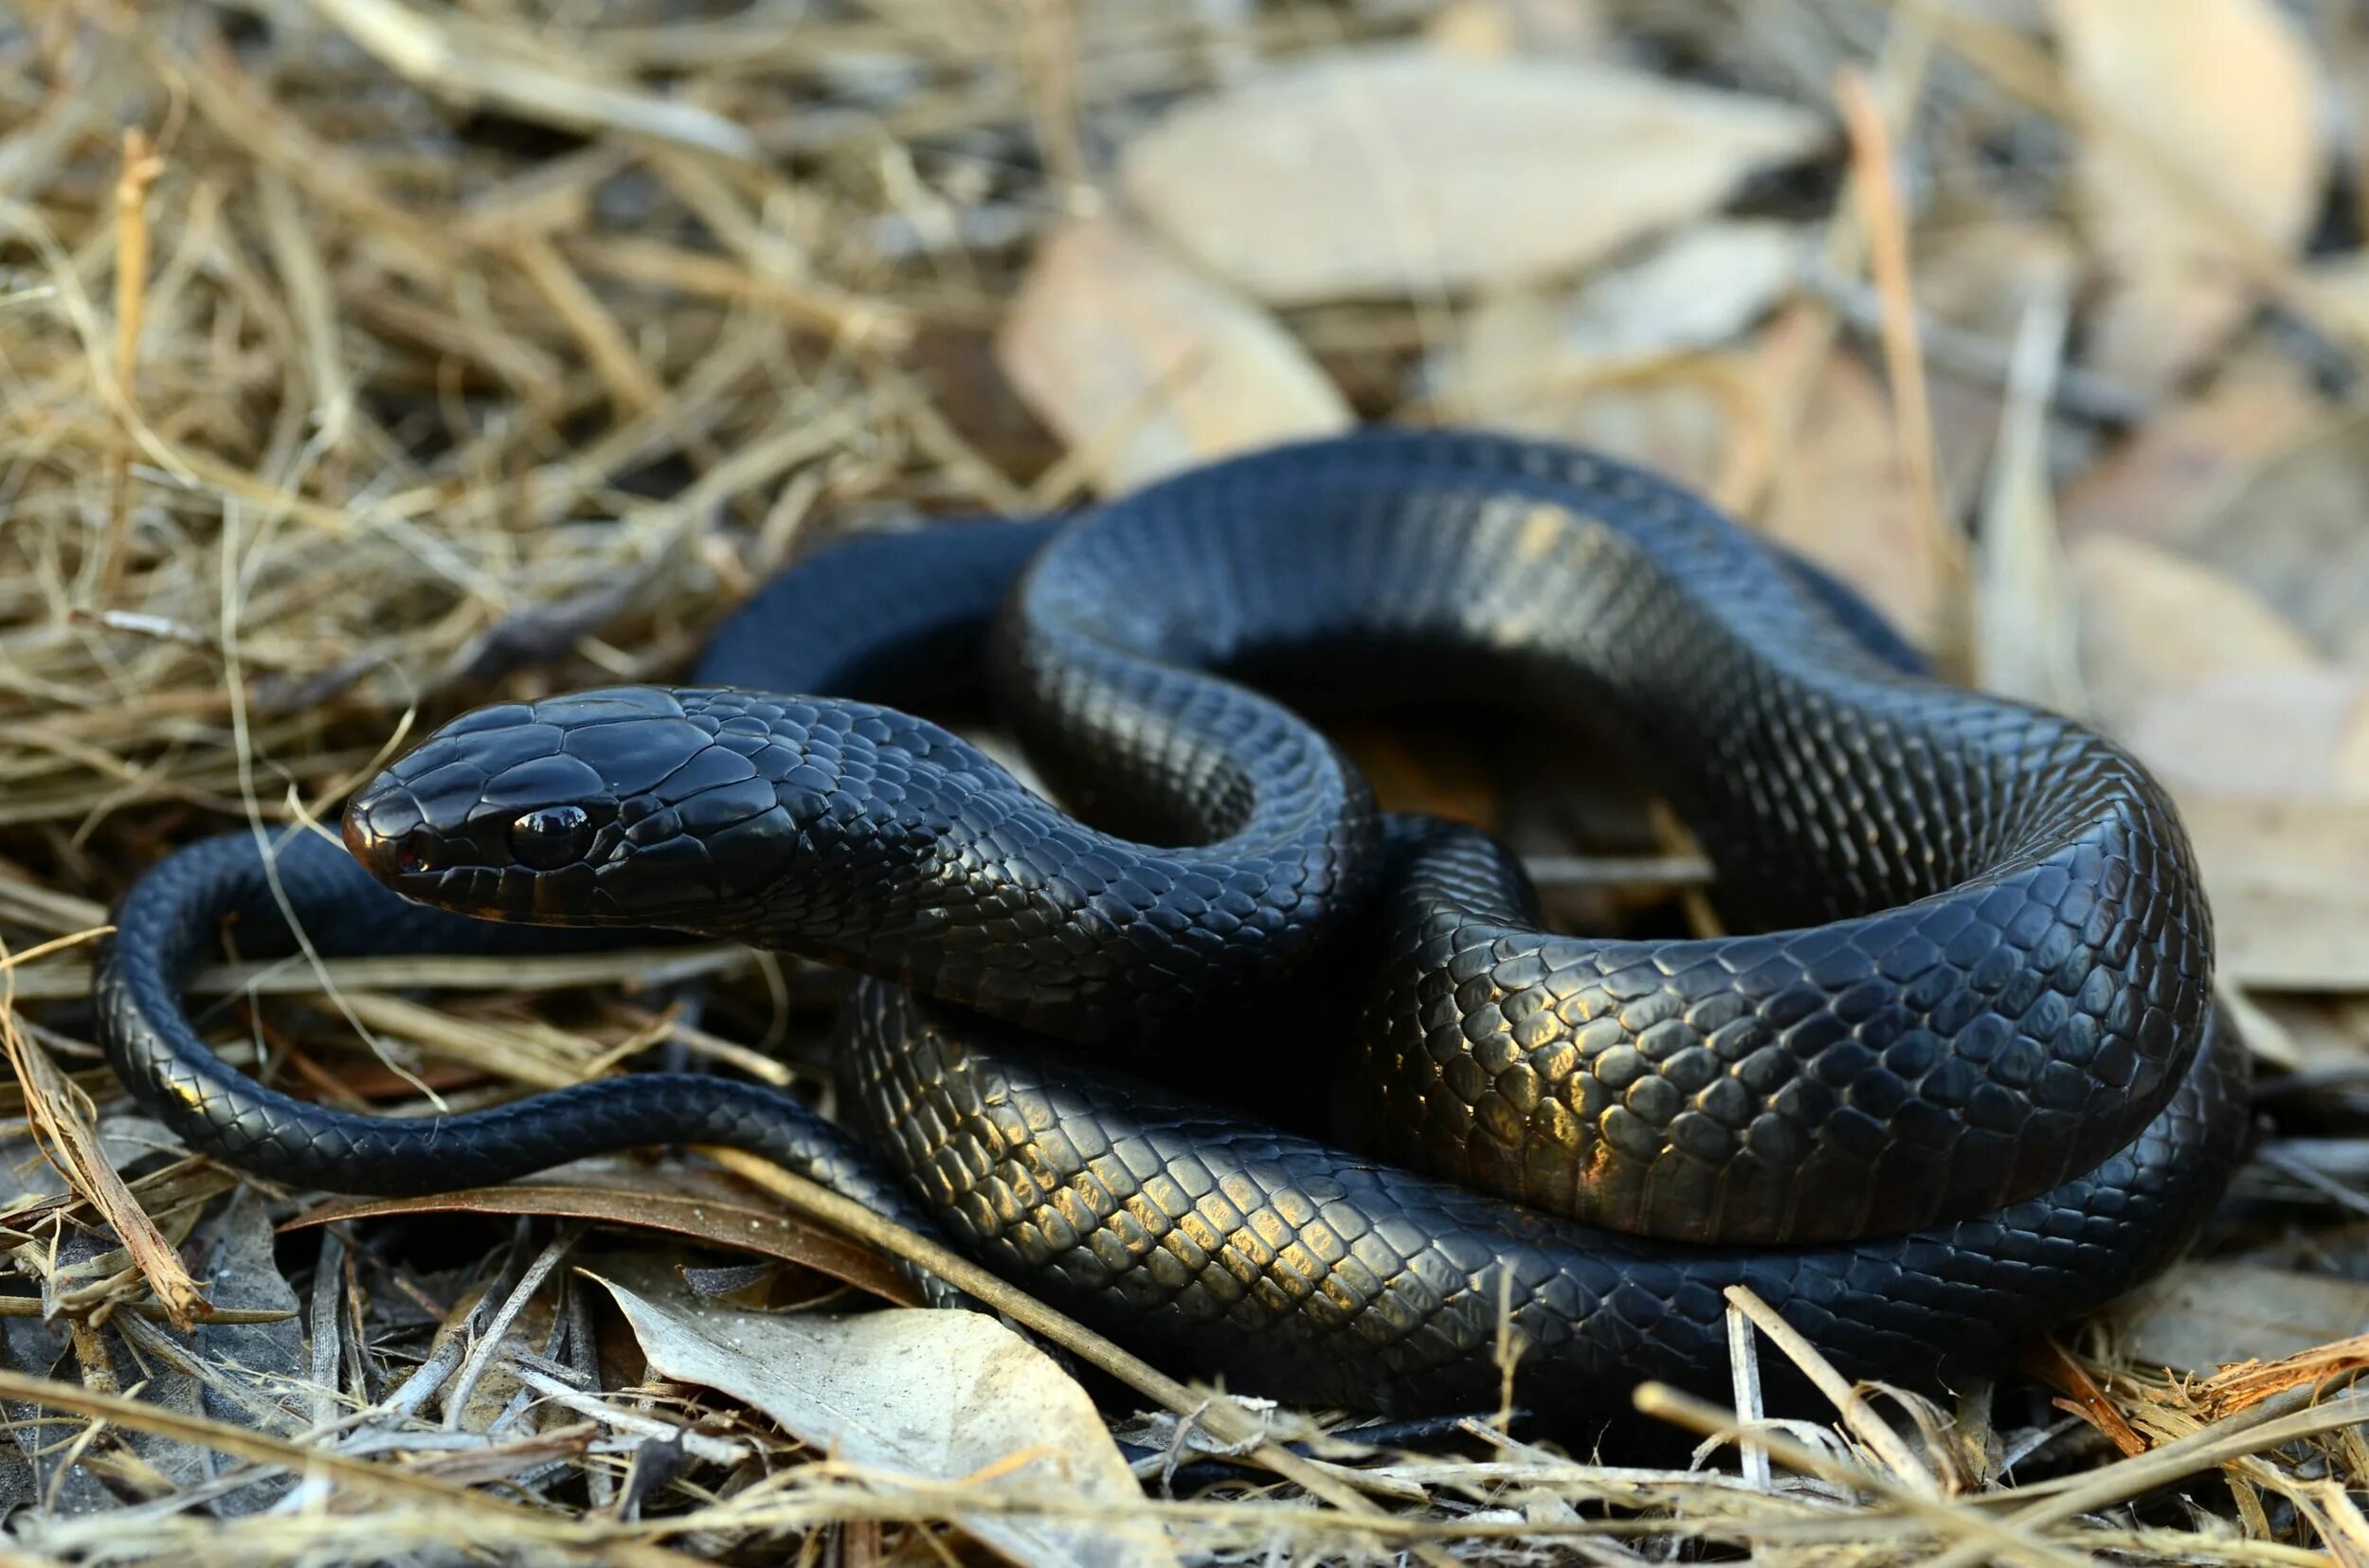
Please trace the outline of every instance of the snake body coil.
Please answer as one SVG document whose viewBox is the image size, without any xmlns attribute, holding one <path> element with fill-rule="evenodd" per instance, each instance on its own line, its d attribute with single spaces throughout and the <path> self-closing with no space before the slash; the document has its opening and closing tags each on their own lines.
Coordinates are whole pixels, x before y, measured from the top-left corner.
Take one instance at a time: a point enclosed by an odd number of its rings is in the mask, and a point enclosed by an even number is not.
<svg viewBox="0 0 2369 1568">
<path fill-rule="evenodd" d="M 2237 1156 L 2245 1100 L 2244 1053 L 2212 1019 L 2210 924 L 2183 834 L 2159 789 L 2119 750 L 2069 720 L 1924 679 L 1863 610 L 1676 488 L 1582 453 L 1507 439 L 1408 432 L 1285 447 L 1182 475 L 1063 527 L 975 528 L 847 545 L 786 576 L 718 635 L 691 689 L 618 689 L 481 710 L 445 727 L 352 802 L 346 859 L 316 839 L 281 856 L 280 879 L 324 951 L 584 943 L 540 925 L 661 928 L 738 938 L 864 969 L 841 1028 L 840 1066 L 859 1143 L 772 1091 L 706 1077 L 641 1074 L 432 1122 L 348 1116 L 274 1094 L 224 1066 L 181 1018 L 177 987 L 224 914 L 278 925 L 251 838 L 194 845 L 128 896 L 99 980 L 106 1037 L 119 1073 L 191 1144 L 268 1176 L 348 1191 L 418 1191 L 499 1179 L 589 1152 L 667 1140 L 755 1147 L 925 1224 L 1079 1316 L 1189 1368 L 1289 1399 L 1403 1412 L 1492 1403 L 1501 1309 L 1527 1344 L 1519 1387 L 1540 1405 L 1600 1406 L 1646 1375 L 1701 1387 L 1725 1377 L 1724 1285 L 1748 1284 L 1852 1374 L 1920 1380 L 1995 1361 L 2034 1332 L 2134 1283 L 2185 1245 Z M 1751 935 L 1618 942 L 1544 930 L 1516 867 L 1471 829 L 1382 817 L 1357 771 L 1294 712 L 1233 677 L 1286 693 L 1460 701 L 1514 741 L 1577 726 L 1681 806 L 1719 868 L 1722 905 Z M 1355 1022 L 1341 1100 L 1359 1156 L 1126 1074 L 1126 1062 L 1200 1069 L 1313 1051 L 1322 1021 Z M 946 730 L 836 692 L 909 693 L 949 674 L 1017 574 L 988 646 L 1000 705 L 1074 819 Z"/>
</svg>

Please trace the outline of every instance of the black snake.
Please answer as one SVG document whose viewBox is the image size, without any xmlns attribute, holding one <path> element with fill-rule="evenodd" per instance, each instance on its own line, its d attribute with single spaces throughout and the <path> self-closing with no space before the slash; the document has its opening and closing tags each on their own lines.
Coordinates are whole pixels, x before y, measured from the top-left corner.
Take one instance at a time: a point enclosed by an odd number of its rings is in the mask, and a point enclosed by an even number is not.
<svg viewBox="0 0 2369 1568">
<path fill-rule="evenodd" d="M 855 540 L 787 573 L 718 634 L 689 688 L 622 688 L 484 708 L 448 724 L 353 800 L 345 841 L 298 838 L 278 858 L 283 891 L 323 952 L 528 948 L 602 940 L 541 926 L 656 927 L 745 940 L 863 970 L 841 1020 L 837 1057 L 852 1137 L 778 1091 L 705 1074 L 629 1074 L 460 1116 L 402 1120 L 340 1113 L 267 1090 L 218 1060 L 183 1019 L 178 985 L 234 913 L 247 952 L 280 928 L 253 835 L 198 843 L 156 867 L 125 899 L 99 982 L 106 1044 L 124 1081 L 194 1146 L 277 1180 L 350 1192 L 418 1192 L 500 1180 L 588 1153 L 663 1141 L 739 1145 L 786 1161 L 925 1229 L 1170 1365 L 1290 1400 L 1402 1412 L 1492 1405 L 1502 1318 L 1522 1348 L 1517 1388 L 1538 1407 L 1600 1407 L 1645 1376 L 1715 1386 L 1727 1370 L 1723 1286 L 1748 1285 L 1852 1374 L 1920 1382 L 1981 1366 L 2164 1265 L 2194 1235 L 2240 1150 L 2245 1054 L 2213 1017 L 2211 925 L 2184 834 L 2159 787 L 2120 749 L 2066 718 L 1926 679 L 1868 611 L 1671 484 L 1584 453 L 1506 438 L 1370 432 L 1210 464 L 1060 526 L 985 525 Z M 1365 781 L 1325 736 L 1265 690 L 1304 701 L 1455 702 L 1512 748 L 1574 726 L 1681 808 L 1714 860 L 1733 937 L 1612 941 L 1543 929 L 1516 864 L 1475 830 L 1378 813 Z M 942 727 L 841 693 L 904 697 L 980 673 L 1070 817 Z M 1333 1107 L 1359 1153 L 1248 1118 L 1221 1092 L 1268 1067 Z"/>
</svg>

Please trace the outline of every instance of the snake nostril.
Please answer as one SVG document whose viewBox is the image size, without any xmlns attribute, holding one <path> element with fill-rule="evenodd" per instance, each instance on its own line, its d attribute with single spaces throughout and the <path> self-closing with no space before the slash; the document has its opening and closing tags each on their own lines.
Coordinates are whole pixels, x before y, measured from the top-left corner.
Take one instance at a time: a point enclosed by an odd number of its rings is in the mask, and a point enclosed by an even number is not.
<svg viewBox="0 0 2369 1568">
<path fill-rule="evenodd" d="M 395 867 L 400 874 L 413 874 L 431 870 L 433 863 L 430 837 L 425 829 L 414 829 L 398 839 L 393 857 Z"/>
</svg>

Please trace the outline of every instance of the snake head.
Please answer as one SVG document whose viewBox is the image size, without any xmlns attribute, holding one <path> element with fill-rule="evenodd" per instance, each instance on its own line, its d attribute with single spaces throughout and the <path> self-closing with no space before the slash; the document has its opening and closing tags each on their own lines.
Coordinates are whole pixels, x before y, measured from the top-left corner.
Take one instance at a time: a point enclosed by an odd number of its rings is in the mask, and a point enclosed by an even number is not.
<svg viewBox="0 0 2369 1568">
<path fill-rule="evenodd" d="M 443 727 L 353 797 L 344 816 L 347 847 L 377 878 L 412 900 L 476 915 L 544 925 L 656 927 L 727 936 L 803 904 L 828 903 L 850 840 L 874 853 L 898 840 L 896 784 L 915 759 L 896 744 L 915 720 L 861 703 L 764 695 L 737 690 L 620 687 L 477 709 Z"/>
</svg>

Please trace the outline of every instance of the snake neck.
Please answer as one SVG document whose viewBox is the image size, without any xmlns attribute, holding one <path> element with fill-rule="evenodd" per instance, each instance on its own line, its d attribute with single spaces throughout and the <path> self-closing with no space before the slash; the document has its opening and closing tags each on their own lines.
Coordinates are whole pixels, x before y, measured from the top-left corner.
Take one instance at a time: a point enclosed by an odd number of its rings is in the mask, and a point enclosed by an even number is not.
<svg viewBox="0 0 2369 1568">
<path fill-rule="evenodd" d="M 929 721 L 864 702 L 715 689 L 614 688 L 464 714 L 385 773 L 349 805 L 344 833 L 353 855 L 401 894 L 433 907 L 533 924 L 659 928 L 732 939 L 859 968 L 1052 1034 L 1108 1042 L 1160 1034 L 1168 1018 L 1255 992 L 1301 960 L 1332 900 L 1363 888 L 1332 868 L 1356 865 L 1372 813 L 1341 809 L 1359 785 L 1337 757 L 1287 790 L 1242 779 L 1172 801 L 1169 817 L 1209 842 L 1166 850 L 1091 828 L 1045 802 L 975 747 Z M 1206 952 L 1194 969 L 1156 960 L 1181 946 Z"/>
</svg>

